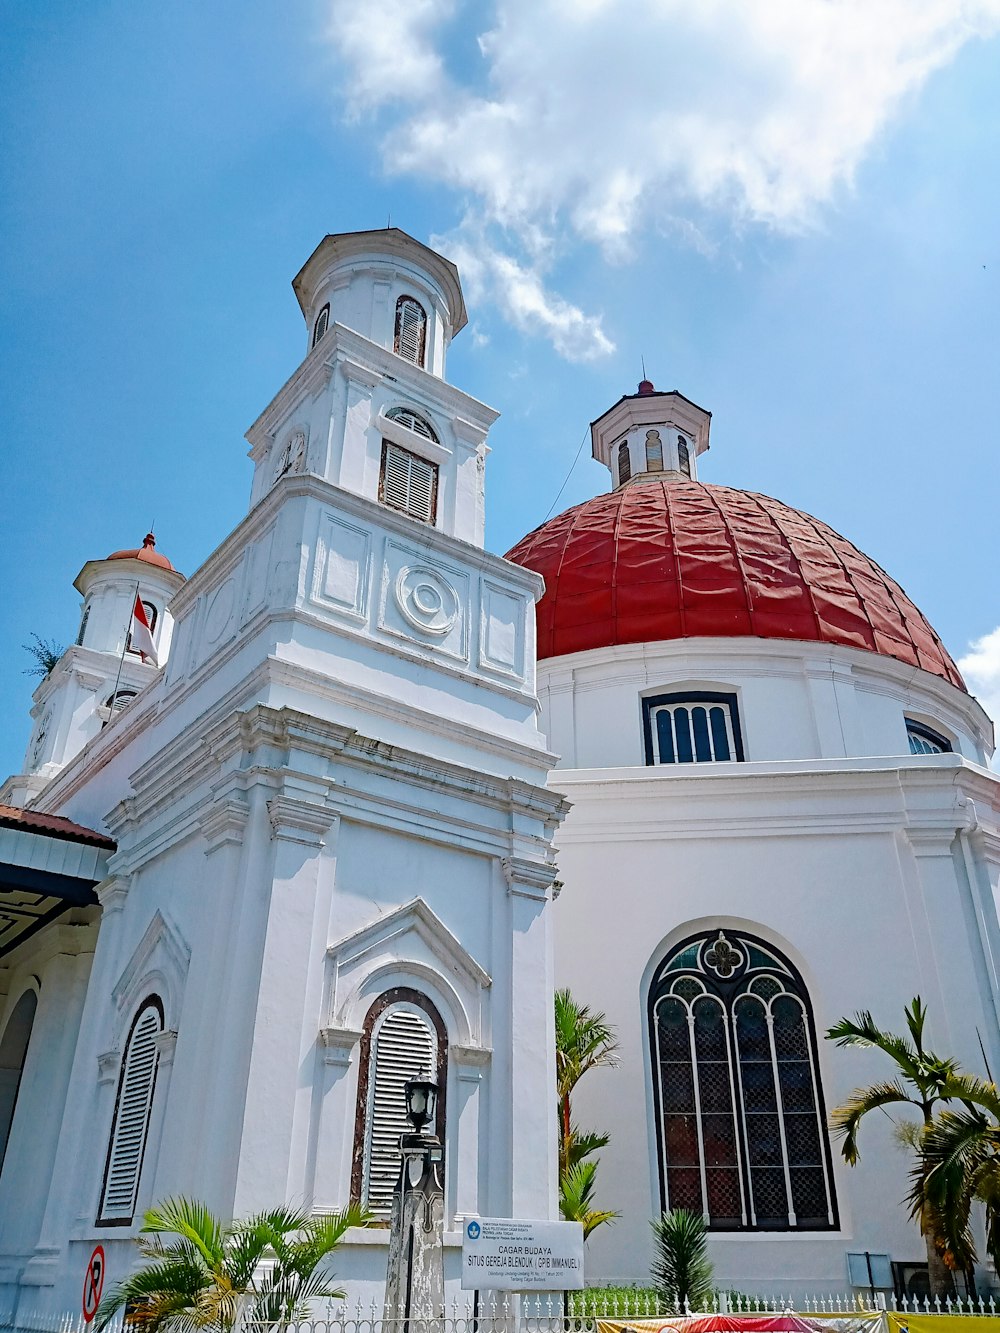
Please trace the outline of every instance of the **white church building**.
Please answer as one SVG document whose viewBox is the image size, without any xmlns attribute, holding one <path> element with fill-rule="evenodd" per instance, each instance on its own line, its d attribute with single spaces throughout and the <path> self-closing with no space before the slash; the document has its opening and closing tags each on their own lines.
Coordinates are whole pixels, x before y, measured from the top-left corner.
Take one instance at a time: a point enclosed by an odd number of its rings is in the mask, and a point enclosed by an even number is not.
<svg viewBox="0 0 1000 1333">
<path fill-rule="evenodd" d="M 306 357 L 248 432 L 254 469 L 248 515 L 188 579 L 147 539 L 82 567 L 79 636 L 37 689 L 25 766 L 0 792 L 0 1312 L 76 1309 L 89 1254 L 100 1244 L 111 1282 L 128 1272 L 143 1208 L 168 1194 L 193 1194 L 228 1215 L 295 1201 L 322 1212 L 358 1200 L 386 1220 L 407 1078 L 431 1067 L 441 1084 L 437 1127 L 445 1145 L 446 1277 L 454 1290 L 463 1222 L 472 1216 L 557 1217 L 552 990 L 563 984 L 616 1025 L 622 1061 L 581 1083 L 574 1108 L 582 1124 L 612 1132 L 599 1169 L 600 1203 L 622 1214 L 587 1243 L 588 1281 L 647 1281 L 651 1216 L 676 1205 L 705 1213 L 719 1283 L 745 1290 L 844 1290 L 849 1253 L 875 1252 L 902 1266 L 922 1260 L 922 1241 L 903 1209 L 907 1165 L 888 1124 L 864 1126 L 861 1165 L 844 1169 L 826 1128 L 827 1113 L 858 1084 L 886 1076 L 876 1057 L 829 1048 L 823 1029 L 861 1006 L 892 1027 L 915 992 L 929 1003 L 933 1042 L 981 1074 L 1000 1068 L 1000 785 L 987 769 L 993 728 L 925 619 L 889 575 L 825 525 L 770 498 L 699 482 L 710 413 L 645 381 L 592 425 L 594 455 L 611 469 L 611 490 L 550 520 L 502 559 L 483 550 L 487 432 L 498 414 L 445 381 L 446 351 L 467 317 L 455 266 L 400 230 L 327 236 L 293 282 L 307 329 Z M 352 1232 L 334 1266 L 353 1291 L 376 1298 L 386 1271 L 387 1229 Z M 152 634 L 155 663 L 128 640 L 137 597 Z"/>
</svg>

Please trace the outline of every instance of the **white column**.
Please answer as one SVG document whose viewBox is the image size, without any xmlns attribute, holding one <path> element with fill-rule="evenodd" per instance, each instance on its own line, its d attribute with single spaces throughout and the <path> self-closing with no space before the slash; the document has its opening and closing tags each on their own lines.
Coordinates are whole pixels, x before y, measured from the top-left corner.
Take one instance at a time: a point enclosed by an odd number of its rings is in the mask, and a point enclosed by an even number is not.
<svg viewBox="0 0 1000 1333">
<path fill-rule="evenodd" d="M 318 1105 L 311 1129 L 310 1148 L 306 1169 L 306 1200 L 319 1209 L 341 1208 L 349 1202 L 358 1079 L 358 1051 L 362 1034 L 360 1030 L 326 1026 L 320 1031 L 321 1063 Z"/>
<path fill-rule="evenodd" d="M 333 886 L 338 815 L 328 802 L 330 782 L 285 772 L 281 790 L 267 801 L 273 845 L 273 875 L 269 895 L 234 1205 L 237 1216 L 301 1196 L 305 1182 L 309 1113 L 316 1066 L 326 948 Z"/>
<path fill-rule="evenodd" d="M 518 857 L 504 858 L 503 867 L 508 886 L 511 935 L 511 1216 L 548 1219 L 556 1217 L 558 1178 L 555 1102 L 555 1039 L 553 1006 L 554 984 L 552 952 L 548 914 L 549 892 L 556 875 L 555 866 Z"/>
<path fill-rule="evenodd" d="M 447 1166 L 448 1213 L 459 1230 L 465 1219 L 480 1215 L 480 1152 L 481 1086 L 492 1052 L 482 1047 L 452 1045 L 449 1049 L 449 1061 L 454 1071 L 454 1098 L 449 1101 L 449 1121 L 458 1129 L 449 1135 L 452 1154 Z"/>
</svg>

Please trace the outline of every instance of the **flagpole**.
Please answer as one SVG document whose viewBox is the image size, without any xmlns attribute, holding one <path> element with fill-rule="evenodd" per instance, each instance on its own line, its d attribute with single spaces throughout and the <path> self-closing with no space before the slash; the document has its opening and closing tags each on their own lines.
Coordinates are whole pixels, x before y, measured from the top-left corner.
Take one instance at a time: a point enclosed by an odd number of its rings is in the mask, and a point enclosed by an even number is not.
<svg viewBox="0 0 1000 1333">
<path fill-rule="evenodd" d="M 113 719 L 118 690 L 123 666 L 128 647 L 132 621 L 134 616 L 135 604 L 139 591 L 140 581 L 137 580 L 133 597 L 130 603 L 130 614 L 125 634 L 123 649 L 120 661 L 113 694 L 110 705 L 109 722 Z"/>
</svg>

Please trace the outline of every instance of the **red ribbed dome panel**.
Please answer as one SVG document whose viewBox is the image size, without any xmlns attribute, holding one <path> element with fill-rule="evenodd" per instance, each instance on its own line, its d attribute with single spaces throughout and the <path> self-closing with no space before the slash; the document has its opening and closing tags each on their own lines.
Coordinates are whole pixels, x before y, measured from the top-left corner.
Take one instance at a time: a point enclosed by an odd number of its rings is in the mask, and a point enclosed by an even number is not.
<svg viewBox="0 0 1000 1333">
<path fill-rule="evenodd" d="M 546 589 L 537 609 L 539 659 L 605 646 L 703 636 L 746 636 L 826 642 L 875 652 L 918 667 L 965 689 L 961 675 L 933 629 L 902 589 L 880 567 L 823 522 L 767 496 L 693 481 L 640 481 L 574 507 L 539 527 L 509 551 L 507 558 L 544 576 Z"/>
</svg>

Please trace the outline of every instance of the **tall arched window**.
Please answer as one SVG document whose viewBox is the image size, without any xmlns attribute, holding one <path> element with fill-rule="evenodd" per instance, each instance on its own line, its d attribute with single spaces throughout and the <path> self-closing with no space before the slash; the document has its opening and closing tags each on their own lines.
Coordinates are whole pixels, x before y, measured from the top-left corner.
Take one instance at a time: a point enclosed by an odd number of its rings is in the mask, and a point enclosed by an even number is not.
<svg viewBox="0 0 1000 1333">
<path fill-rule="evenodd" d="M 79 646 L 83 644 L 89 618 L 90 610 L 89 601 L 85 606 L 82 615 L 80 626 L 76 643 Z"/>
<path fill-rule="evenodd" d="M 830 1154 L 808 994 L 798 972 L 771 946 L 740 932 L 716 930 L 691 938 L 676 948 L 656 971 L 649 996 L 649 1020 L 662 1208 L 682 1207 L 704 1214 L 713 1230 L 821 1230 L 837 1226 Z"/>
<path fill-rule="evenodd" d="M 18 1095 L 37 1006 L 37 996 L 34 990 L 26 990 L 18 1000 L 5 1027 L 0 1045 L 0 1171 L 2 1168 L 16 1108 Z"/>
<path fill-rule="evenodd" d="M 439 1089 L 435 1131 L 444 1144 L 446 1088 L 447 1084 L 447 1033 L 438 1010 L 426 996 L 410 988 L 397 987 L 377 998 L 366 1017 L 360 1048 L 359 1080 L 352 1177 L 352 1201 L 366 1205 L 378 1218 L 387 1219 L 400 1166 L 399 1136 L 412 1130 L 406 1115 L 404 1089 L 407 1080 L 429 1074 L 437 1080 Z"/>
<path fill-rule="evenodd" d="M 685 475 L 690 477 L 691 473 L 689 447 L 687 441 L 683 435 L 678 435 L 677 440 L 678 460 L 679 470 Z"/>
<path fill-rule="evenodd" d="M 412 296 L 404 295 L 399 298 L 396 305 L 394 351 L 402 357 L 422 367 L 425 361 L 427 317 L 424 307 Z"/>
<path fill-rule="evenodd" d="M 631 461 L 629 451 L 628 440 L 621 443 L 618 447 L 618 477 L 619 485 L 629 480 L 631 476 Z"/>
<path fill-rule="evenodd" d="M 321 309 L 315 321 L 312 339 L 312 347 L 314 347 L 326 333 L 329 325 L 330 307 L 328 302 Z"/>
<path fill-rule="evenodd" d="M 146 1145 L 155 1086 L 158 1053 L 156 1039 L 163 1030 L 163 1010 L 159 997 L 151 996 L 141 1006 L 132 1023 L 124 1051 L 105 1169 L 98 1225 L 128 1225 L 133 1219 Z"/>
</svg>

